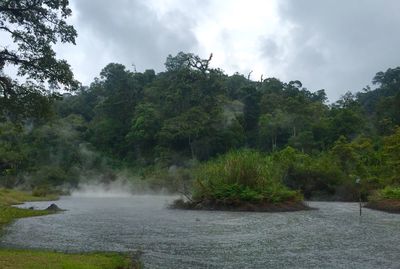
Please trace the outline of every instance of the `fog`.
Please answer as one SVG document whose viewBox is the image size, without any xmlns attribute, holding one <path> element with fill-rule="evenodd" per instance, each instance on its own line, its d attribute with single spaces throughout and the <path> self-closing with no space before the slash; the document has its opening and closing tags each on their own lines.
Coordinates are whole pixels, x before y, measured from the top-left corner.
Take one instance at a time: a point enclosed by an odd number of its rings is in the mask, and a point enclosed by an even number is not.
<svg viewBox="0 0 400 269">
<path fill-rule="evenodd" d="M 78 186 L 75 187 L 67 186 L 63 189 L 66 193 L 70 193 L 71 197 L 112 198 L 118 198 L 131 197 L 135 195 L 169 195 L 176 194 L 178 183 L 172 181 L 166 182 L 159 182 L 162 179 L 150 177 L 145 180 L 129 171 L 122 170 L 120 171 L 112 171 L 111 176 L 108 174 L 96 173 L 96 171 L 91 171 L 91 175 L 85 174 L 81 174 Z M 165 175 L 164 180 L 171 180 L 171 177 L 177 178 L 181 175 L 179 171 L 174 171 L 170 169 Z M 167 184 L 170 188 L 166 188 Z"/>
<path fill-rule="evenodd" d="M 84 183 L 79 185 L 78 188 L 72 191 L 71 194 L 72 197 L 94 197 L 98 198 L 117 197 L 128 197 L 132 196 L 132 188 L 131 184 L 118 180 L 116 181 L 105 184 L 106 183 Z"/>
</svg>

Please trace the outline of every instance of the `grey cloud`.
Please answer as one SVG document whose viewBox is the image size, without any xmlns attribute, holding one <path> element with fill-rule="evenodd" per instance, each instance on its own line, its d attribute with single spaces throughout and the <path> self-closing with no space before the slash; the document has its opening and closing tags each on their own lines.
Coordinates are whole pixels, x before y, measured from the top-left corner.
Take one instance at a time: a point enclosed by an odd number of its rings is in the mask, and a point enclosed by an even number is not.
<svg viewBox="0 0 400 269">
<path fill-rule="evenodd" d="M 269 37 L 265 38 L 261 41 L 262 45 L 262 56 L 268 58 L 273 62 L 277 61 L 281 52 L 280 46 L 277 43 L 272 37 Z"/>
<path fill-rule="evenodd" d="M 79 77 L 79 72 L 86 74 L 95 70 L 96 76 L 104 65 L 104 61 L 110 61 L 123 63 L 129 67 L 133 64 L 140 70 L 152 68 L 160 72 L 164 68 L 163 64 L 168 54 L 175 54 L 180 51 L 190 51 L 197 47 L 197 40 L 191 29 L 195 26 L 195 22 L 190 15 L 180 10 L 171 10 L 160 17 L 142 0 L 131 1 L 127 0 L 98 0 L 94 1 L 88 0 L 72 0 L 71 4 L 76 15 L 75 26 L 78 32 L 77 49 L 85 52 L 85 67 L 79 66 L 72 66 Z M 101 54 L 106 58 L 101 61 Z"/>
<path fill-rule="evenodd" d="M 398 51 L 400 44 L 400 17 L 397 13 L 400 9 L 400 1 L 394 0 L 377 1 L 373 0 L 350 0 L 346 1 L 326 0 L 322 1 L 312 0 L 287 0 L 280 2 L 279 14 L 282 21 L 292 27 L 290 34 L 284 41 L 286 49 L 272 57 L 265 53 L 267 60 L 281 59 L 280 65 L 285 66 L 283 75 L 290 79 L 299 79 L 309 88 L 315 90 L 325 88 L 331 100 L 335 100 L 347 90 L 358 91 L 368 84 L 376 72 L 400 65 L 400 55 Z M 264 52 L 271 49 L 271 42 L 267 40 L 262 47 Z"/>
</svg>

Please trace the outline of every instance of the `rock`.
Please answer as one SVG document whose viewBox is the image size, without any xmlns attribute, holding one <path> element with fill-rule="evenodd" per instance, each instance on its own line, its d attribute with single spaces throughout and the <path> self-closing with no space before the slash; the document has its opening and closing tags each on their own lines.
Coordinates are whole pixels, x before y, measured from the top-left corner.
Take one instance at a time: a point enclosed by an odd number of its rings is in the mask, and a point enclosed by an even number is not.
<svg viewBox="0 0 400 269">
<path fill-rule="evenodd" d="M 54 204 L 52 204 L 47 208 L 46 209 L 46 210 L 53 211 L 63 211 L 63 210 L 59 208 L 56 204 L 52 203 Z"/>
<path fill-rule="evenodd" d="M 31 210 L 34 210 L 34 207 L 32 206 L 27 209 Z"/>
</svg>

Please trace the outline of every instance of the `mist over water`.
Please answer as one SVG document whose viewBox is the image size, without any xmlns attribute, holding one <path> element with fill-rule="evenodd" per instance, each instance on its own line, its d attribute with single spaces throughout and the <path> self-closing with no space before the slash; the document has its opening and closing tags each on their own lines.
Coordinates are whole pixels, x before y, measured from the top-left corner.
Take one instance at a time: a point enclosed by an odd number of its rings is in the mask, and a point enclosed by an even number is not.
<svg viewBox="0 0 400 269">
<path fill-rule="evenodd" d="M 104 198 L 130 197 L 133 195 L 168 195 L 172 192 L 161 186 L 152 187 L 149 183 L 150 179 L 144 180 L 128 171 L 122 170 L 118 171 L 113 171 L 109 174 L 99 173 L 99 171 L 95 171 L 89 176 L 82 173 L 78 186 L 72 188 L 68 186 L 64 189 L 66 193 L 69 193 L 71 197 Z"/>
<path fill-rule="evenodd" d="M 122 181 L 115 181 L 106 184 L 104 183 L 84 183 L 79 185 L 77 189 L 74 189 L 71 193 L 71 197 L 103 198 L 120 197 L 132 197 L 132 185 Z"/>
</svg>

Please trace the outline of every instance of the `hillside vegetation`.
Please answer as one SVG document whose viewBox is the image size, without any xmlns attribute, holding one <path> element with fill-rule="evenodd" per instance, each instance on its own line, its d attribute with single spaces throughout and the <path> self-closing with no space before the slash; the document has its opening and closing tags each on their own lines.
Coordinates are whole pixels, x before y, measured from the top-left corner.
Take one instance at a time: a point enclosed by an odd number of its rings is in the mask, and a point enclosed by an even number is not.
<svg viewBox="0 0 400 269">
<path fill-rule="evenodd" d="M 47 116 L 37 117 L 33 115 L 22 120 L 11 120 L 3 115 L 0 122 L 0 185 L 8 187 L 22 186 L 27 189 L 73 188 L 83 181 L 94 179 L 106 184 L 118 179 L 122 170 L 126 179 L 148 183 L 149 188 L 190 193 L 189 187 L 198 181 L 194 175 L 200 165 L 209 178 L 217 178 L 217 172 L 210 172 L 222 168 L 221 162 L 239 150 L 261 156 L 269 170 L 262 173 L 274 174 L 279 169 L 284 172 L 274 182 L 290 193 L 299 191 L 307 199 L 342 200 L 350 201 L 357 200 L 360 194 L 364 200 L 375 191 L 390 186 L 397 187 L 400 183 L 400 67 L 377 73 L 373 79 L 374 89 L 368 87 L 359 92 L 345 94 L 337 101 L 329 103 L 324 90 L 309 90 L 296 80 L 284 82 L 276 78 L 268 78 L 257 81 L 238 73 L 228 76 L 222 70 L 208 67 L 211 59 L 202 59 L 194 54 L 181 52 L 175 56 L 168 56 L 165 65 L 167 70 L 156 74 L 152 69 L 141 72 L 131 71 L 121 64 L 113 63 L 108 64 L 90 86 L 81 88 L 73 94 L 66 94 L 50 101 Z M 256 197 L 267 190 L 257 183 L 253 189 L 256 193 L 237 194 L 244 190 L 231 190 L 236 195 Z M 238 162 L 236 169 L 248 169 L 245 158 L 242 163 Z M 264 164 L 255 164 L 251 171 Z M 210 181 L 201 176 L 201 183 Z M 217 180 L 231 180 L 226 176 Z M 204 188 L 204 195 L 211 190 Z M 228 153 L 227 157 L 217 157 Z M 249 178 L 249 183 L 256 179 Z"/>
</svg>

